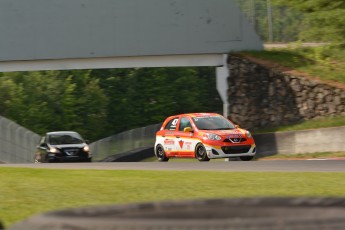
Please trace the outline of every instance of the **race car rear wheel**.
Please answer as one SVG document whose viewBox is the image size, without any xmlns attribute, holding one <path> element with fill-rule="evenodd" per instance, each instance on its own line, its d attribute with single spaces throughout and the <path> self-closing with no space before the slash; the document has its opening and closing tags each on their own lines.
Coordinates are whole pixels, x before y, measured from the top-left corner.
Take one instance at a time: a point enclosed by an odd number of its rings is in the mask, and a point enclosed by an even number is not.
<svg viewBox="0 0 345 230">
<path fill-rule="evenodd" d="M 195 152 L 195 157 L 200 161 L 208 161 L 210 160 L 207 155 L 206 149 L 205 148 L 202 144 L 198 144 L 196 147 Z"/>
<path fill-rule="evenodd" d="M 158 160 L 158 161 L 163 162 L 165 162 L 169 160 L 169 159 L 170 158 L 166 157 L 164 149 L 162 145 L 157 145 L 156 148 L 156 156 Z"/>
<path fill-rule="evenodd" d="M 250 161 L 255 157 L 253 156 L 240 156 L 240 159 L 243 161 Z"/>
</svg>

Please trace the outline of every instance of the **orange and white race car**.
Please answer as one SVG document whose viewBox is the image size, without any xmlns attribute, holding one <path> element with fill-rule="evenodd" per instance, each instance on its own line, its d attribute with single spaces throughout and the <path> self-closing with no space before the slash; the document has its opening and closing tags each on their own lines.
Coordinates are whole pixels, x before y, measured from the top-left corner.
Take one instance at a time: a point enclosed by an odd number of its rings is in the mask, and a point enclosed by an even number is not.
<svg viewBox="0 0 345 230">
<path fill-rule="evenodd" d="M 156 133 L 155 154 L 159 161 L 167 161 L 171 158 L 196 158 L 200 161 L 208 161 L 215 158 L 225 158 L 238 157 L 244 161 L 249 161 L 253 159 L 256 153 L 256 146 L 253 138 L 250 132 L 240 128 L 224 117 L 215 113 L 192 113 L 188 114 L 182 114 L 168 117 L 164 122 L 160 130 Z"/>
</svg>

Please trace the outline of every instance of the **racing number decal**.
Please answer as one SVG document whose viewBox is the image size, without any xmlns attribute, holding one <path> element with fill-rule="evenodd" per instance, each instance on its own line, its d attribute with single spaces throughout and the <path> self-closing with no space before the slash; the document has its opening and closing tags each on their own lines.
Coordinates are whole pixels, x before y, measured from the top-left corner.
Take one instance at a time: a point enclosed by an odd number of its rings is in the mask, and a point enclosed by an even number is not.
<svg viewBox="0 0 345 230">
<path fill-rule="evenodd" d="M 178 118 L 177 118 L 173 120 L 171 124 L 170 129 L 174 129 L 175 130 L 178 122 Z"/>
<path fill-rule="evenodd" d="M 173 120 L 172 125 L 176 126 L 178 121 L 178 118 L 177 118 Z"/>
</svg>

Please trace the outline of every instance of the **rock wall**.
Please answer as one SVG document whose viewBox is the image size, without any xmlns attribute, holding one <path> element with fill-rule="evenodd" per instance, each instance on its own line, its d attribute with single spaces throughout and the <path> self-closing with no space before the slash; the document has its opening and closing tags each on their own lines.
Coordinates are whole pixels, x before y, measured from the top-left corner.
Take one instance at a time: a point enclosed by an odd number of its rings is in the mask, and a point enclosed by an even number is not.
<svg viewBox="0 0 345 230">
<path fill-rule="evenodd" d="M 338 115 L 345 115 L 345 89 L 344 85 L 334 85 L 318 80 L 311 79 L 274 68 L 273 69 L 243 56 L 230 54 L 228 58 L 228 66 L 230 70 L 230 75 L 228 79 L 229 88 L 228 92 L 229 104 L 229 118 L 236 123 L 245 128 L 251 129 L 295 123 L 302 120 L 307 120 L 323 116 Z"/>
</svg>

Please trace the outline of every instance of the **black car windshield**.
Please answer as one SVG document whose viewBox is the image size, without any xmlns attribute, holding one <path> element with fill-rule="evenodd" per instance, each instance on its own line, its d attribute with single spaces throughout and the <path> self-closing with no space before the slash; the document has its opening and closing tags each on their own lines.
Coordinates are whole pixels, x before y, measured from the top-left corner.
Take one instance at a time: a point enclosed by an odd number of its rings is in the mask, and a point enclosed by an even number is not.
<svg viewBox="0 0 345 230">
<path fill-rule="evenodd" d="M 84 143 L 84 141 L 78 134 L 74 133 L 63 133 L 61 134 L 53 134 L 49 135 L 48 140 L 48 141 L 51 145 L 55 145 L 72 144 L 80 144 Z"/>
<path fill-rule="evenodd" d="M 221 116 L 206 116 L 204 117 L 193 117 L 193 120 L 198 129 L 203 130 L 226 130 L 235 129 L 235 126 L 229 121 L 223 117 Z"/>
</svg>

